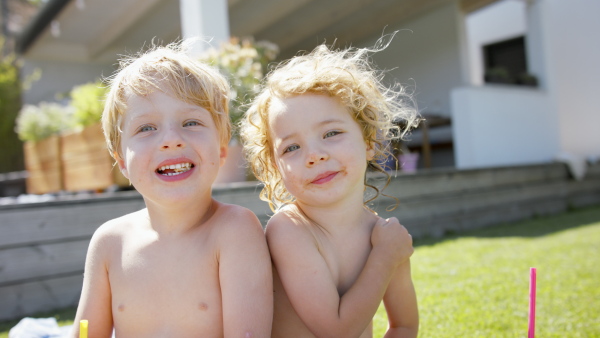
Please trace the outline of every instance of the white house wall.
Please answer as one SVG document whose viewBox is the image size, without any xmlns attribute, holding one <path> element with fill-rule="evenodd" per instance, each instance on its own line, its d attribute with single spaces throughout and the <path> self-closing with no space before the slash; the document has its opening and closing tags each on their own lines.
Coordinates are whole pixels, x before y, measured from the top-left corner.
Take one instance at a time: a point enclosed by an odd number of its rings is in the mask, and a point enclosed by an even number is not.
<svg viewBox="0 0 600 338">
<path fill-rule="evenodd" d="M 21 71 L 21 78 L 25 80 L 33 74 L 36 69 L 41 71 L 41 76 L 38 81 L 33 82 L 30 89 L 22 91 L 22 99 L 24 104 L 37 104 L 42 101 L 57 101 L 56 94 L 68 93 L 74 86 L 94 81 L 102 76 L 106 77 L 111 75 L 113 71 L 112 65 L 85 64 L 65 62 L 34 60 L 26 60 Z"/>
<path fill-rule="evenodd" d="M 386 28 L 386 32 L 400 30 L 388 48 L 383 52 L 375 54 L 373 59 L 380 68 L 391 70 L 386 78 L 390 80 L 394 79 L 415 89 L 415 94 L 419 108 L 422 112 L 450 116 L 450 102 L 449 93 L 452 88 L 462 85 L 461 62 L 459 46 L 459 18 L 457 6 L 453 2 L 445 5 L 438 7 L 423 15 L 398 26 Z M 360 45 L 372 46 L 381 35 L 375 35 Z"/>
<path fill-rule="evenodd" d="M 454 90 L 452 94 L 453 108 L 453 129 L 456 167 L 462 169 L 483 167 L 504 166 L 550 162 L 556 157 L 558 146 L 558 141 L 556 137 L 557 127 L 554 119 L 547 118 L 553 109 L 547 94 L 540 90 L 498 85 L 494 86 L 466 87 Z"/>
<path fill-rule="evenodd" d="M 523 1 L 507 0 L 503 0 L 470 14 L 466 18 L 466 29 L 469 59 L 470 83 L 477 85 L 482 85 L 484 69 L 483 46 L 494 43 L 525 35 L 527 30 L 526 17 L 526 5 Z"/>
<path fill-rule="evenodd" d="M 597 17 L 600 12 L 600 1 L 594 0 L 540 0 L 533 2 L 532 9 L 535 13 L 535 18 L 539 20 L 538 26 L 543 32 L 541 46 L 545 60 L 539 61 L 547 70 L 546 85 L 549 92 L 554 98 L 558 114 L 559 133 L 555 136 L 560 140 L 560 151 L 583 157 L 600 156 L 600 68 L 597 63 L 600 58 L 600 41 L 596 35 L 600 30 L 600 22 Z"/>
</svg>

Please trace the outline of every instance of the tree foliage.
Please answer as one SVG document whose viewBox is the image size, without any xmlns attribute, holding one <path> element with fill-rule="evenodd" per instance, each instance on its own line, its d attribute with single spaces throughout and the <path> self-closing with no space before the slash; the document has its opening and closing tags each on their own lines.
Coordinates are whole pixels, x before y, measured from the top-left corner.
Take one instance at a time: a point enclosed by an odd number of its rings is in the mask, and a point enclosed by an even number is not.
<svg viewBox="0 0 600 338">
<path fill-rule="evenodd" d="M 24 169 L 23 149 L 22 144 L 14 130 L 16 118 L 21 106 L 21 101 L 20 97 L 21 93 L 18 68 L 17 68 L 14 55 L 9 55 L 0 58 L 0 173 L 22 170 Z"/>
</svg>

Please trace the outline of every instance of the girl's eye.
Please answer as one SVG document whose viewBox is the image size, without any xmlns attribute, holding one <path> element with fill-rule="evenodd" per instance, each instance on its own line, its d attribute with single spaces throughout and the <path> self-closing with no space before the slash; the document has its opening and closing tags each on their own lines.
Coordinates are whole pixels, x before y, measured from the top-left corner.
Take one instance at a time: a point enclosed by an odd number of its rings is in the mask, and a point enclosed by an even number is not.
<svg viewBox="0 0 600 338">
<path fill-rule="evenodd" d="M 201 125 L 201 123 L 195 120 L 188 120 L 190 121 L 186 121 L 183 125 L 185 127 L 190 126 L 194 126 Z"/>
<path fill-rule="evenodd" d="M 145 126 L 141 126 L 138 130 L 140 132 L 146 132 L 154 130 L 156 130 L 157 129 L 153 126 L 149 125 L 143 125 Z"/>
<path fill-rule="evenodd" d="M 300 148 L 297 144 L 293 144 L 295 145 L 287 146 L 289 147 L 285 148 L 283 153 L 285 154 L 286 153 L 294 151 Z"/>
<path fill-rule="evenodd" d="M 326 138 L 334 136 L 339 134 L 342 132 L 336 131 L 330 131 L 324 134 L 324 138 Z"/>
</svg>

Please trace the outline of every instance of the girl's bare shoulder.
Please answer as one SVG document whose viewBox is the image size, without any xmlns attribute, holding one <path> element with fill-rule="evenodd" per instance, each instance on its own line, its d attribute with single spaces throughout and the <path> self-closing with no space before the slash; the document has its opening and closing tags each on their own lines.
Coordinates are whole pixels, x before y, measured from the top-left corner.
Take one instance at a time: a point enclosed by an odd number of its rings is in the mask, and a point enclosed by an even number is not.
<svg viewBox="0 0 600 338">
<path fill-rule="evenodd" d="M 284 246 L 293 243 L 317 244 L 314 226 L 307 217 L 302 214 L 295 206 L 286 206 L 276 212 L 276 214 L 271 217 L 266 226 L 266 236 L 271 246 L 279 243 Z"/>
</svg>

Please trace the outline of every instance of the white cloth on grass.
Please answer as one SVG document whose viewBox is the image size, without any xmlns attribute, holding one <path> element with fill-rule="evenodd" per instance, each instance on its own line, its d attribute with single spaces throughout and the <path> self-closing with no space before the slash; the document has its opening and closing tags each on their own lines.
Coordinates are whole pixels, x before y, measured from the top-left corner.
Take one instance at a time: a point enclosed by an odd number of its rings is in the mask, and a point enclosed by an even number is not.
<svg viewBox="0 0 600 338">
<path fill-rule="evenodd" d="M 9 338 L 60 338 L 67 337 L 72 326 L 59 327 L 59 326 L 55 318 L 33 318 L 25 317 L 17 325 L 10 329 L 9 334 Z"/>
</svg>

